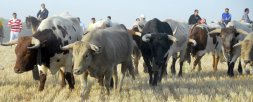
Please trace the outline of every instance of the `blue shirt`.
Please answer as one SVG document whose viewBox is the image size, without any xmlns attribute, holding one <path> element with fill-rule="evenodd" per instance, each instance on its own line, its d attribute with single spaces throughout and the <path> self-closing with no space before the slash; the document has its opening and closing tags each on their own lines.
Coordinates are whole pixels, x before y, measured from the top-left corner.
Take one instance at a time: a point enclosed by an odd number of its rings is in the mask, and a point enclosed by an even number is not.
<svg viewBox="0 0 253 102">
<path fill-rule="evenodd" d="M 222 21 L 227 24 L 227 23 L 231 21 L 231 14 L 229 13 L 223 13 L 222 16 Z"/>
</svg>

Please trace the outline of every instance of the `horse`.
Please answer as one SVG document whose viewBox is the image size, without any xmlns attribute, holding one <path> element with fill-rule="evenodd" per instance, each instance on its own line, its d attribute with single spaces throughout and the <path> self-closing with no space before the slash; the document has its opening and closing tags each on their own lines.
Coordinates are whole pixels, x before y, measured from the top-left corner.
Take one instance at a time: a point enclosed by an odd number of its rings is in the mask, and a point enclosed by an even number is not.
<svg viewBox="0 0 253 102">
<path fill-rule="evenodd" d="M 26 20 L 26 25 L 29 30 L 32 26 L 32 33 L 34 34 L 36 32 L 39 25 L 41 21 L 37 19 L 38 18 L 31 16 L 26 17 L 26 18 L 25 22 Z"/>
</svg>

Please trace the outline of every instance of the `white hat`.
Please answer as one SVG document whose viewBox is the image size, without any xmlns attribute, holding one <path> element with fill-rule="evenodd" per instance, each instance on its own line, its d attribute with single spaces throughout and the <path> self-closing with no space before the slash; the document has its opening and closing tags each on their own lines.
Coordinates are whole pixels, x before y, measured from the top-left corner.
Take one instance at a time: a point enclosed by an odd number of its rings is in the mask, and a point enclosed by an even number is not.
<svg viewBox="0 0 253 102">
<path fill-rule="evenodd" d="M 145 16 L 146 15 L 142 14 L 141 13 L 140 18 L 145 18 Z"/>
</svg>

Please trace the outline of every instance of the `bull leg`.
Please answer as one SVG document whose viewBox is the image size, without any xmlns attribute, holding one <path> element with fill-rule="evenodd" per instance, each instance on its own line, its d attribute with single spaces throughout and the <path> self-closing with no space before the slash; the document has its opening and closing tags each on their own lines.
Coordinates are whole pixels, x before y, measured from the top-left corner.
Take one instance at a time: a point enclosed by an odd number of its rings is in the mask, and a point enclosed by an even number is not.
<svg viewBox="0 0 253 102">
<path fill-rule="evenodd" d="M 115 80 L 111 80 L 111 85 L 113 85 L 115 90 L 117 89 L 118 81 L 117 69 L 116 65 L 113 70 L 113 79 Z"/>
<path fill-rule="evenodd" d="M 229 71 L 228 75 L 231 77 L 235 76 L 234 75 L 233 68 L 234 70 L 234 64 L 236 63 L 232 62 L 229 64 Z"/>
<path fill-rule="evenodd" d="M 111 77 L 112 72 L 109 72 L 108 74 L 107 72 L 107 76 L 106 74 L 104 80 L 107 93 L 108 96 L 110 93 L 110 86 L 112 75 Z M 103 90 L 103 89 L 104 88 L 100 89 Z"/>
<path fill-rule="evenodd" d="M 185 55 L 186 57 L 186 49 L 181 51 L 180 52 L 180 69 L 178 73 L 178 76 L 181 77 L 182 77 L 183 66 L 185 59 L 186 61 Z"/>
<path fill-rule="evenodd" d="M 151 75 L 153 75 L 152 68 L 150 64 L 150 63 L 149 59 L 143 58 L 146 66 L 147 66 L 150 79 L 149 80 L 149 84 L 151 85 L 153 80 L 153 76 Z"/>
<path fill-rule="evenodd" d="M 202 70 L 201 61 L 202 60 L 199 60 L 198 67 L 198 72 L 200 72 Z"/>
<path fill-rule="evenodd" d="M 83 102 L 86 96 L 87 97 L 88 94 L 90 90 L 89 91 L 88 84 L 88 72 L 84 72 L 83 75 L 82 79 L 81 80 L 81 84 L 83 88 L 82 93 L 81 91 L 81 96 Z"/>
<path fill-rule="evenodd" d="M 199 66 L 199 70 L 201 70 L 199 63 L 200 63 L 200 58 L 201 60 L 202 56 L 196 56 L 193 64 L 192 71 L 194 71 L 196 67 L 197 63 Z"/>
<path fill-rule="evenodd" d="M 213 63 L 212 64 L 214 72 L 218 71 L 217 70 L 217 68 L 215 68 L 216 60 L 215 54 L 212 54 L 213 59 Z"/>
<path fill-rule="evenodd" d="M 65 78 L 67 81 L 69 85 L 70 90 L 74 89 L 74 79 L 73 81 L 74 78 L 73 73 L 69 72 L 65 72 Z"/>
<path fill-rule="evenodd" d="M 159 75 L 158 76 L 158 71 L 155 71 L 154 74 L 154 79 L 152 83 L 152 86 L 157 86 L 158 79 Z"/>
<path fill-rule="evenodd" d="M 229 75 L 230 69 L 230 61 L 227 61 L 228 70 L 227 71 L 227 75 Z"/>
<path fill-rule="evenodd" d="M 47 72 L 48 68 L 46 66 L 42 65 L 40 65 L 42 66 L 38 65 L 39 71 L 40 80 L 39 91 L 43 91 L 46 80 L 47 76 Z"/>
<path fill-rule="evenodd" d="M 66 60 L 66 63 L 64 67 L 63 67 L 65 72 L 64 75 L 65 73 L 65 78 L 67 81 L 69 85 L 69 89 L 71 90 L 74 89 L 75 79 L 74 81 L 73 69 L 72 56 L 73 55 L 69 54 Z"/>
<path fill-rule="evenodd" d="M 44 86 L 46 81 L 47 74 L 46 74 L 41 71 L 40 72 L 40 80 L 39 91 L 43 91 L 44 90 Z"/>
<path fill-rule="evenodd" d="M 197 58 L 198 62 L 198 71 L 200 72 L 202 69 L 201 62 L 201 58 L 204 56 L 200 56 Z"/>
<path fill-rule="evenodd" d="M 215 62 L 215 67 L 214 65 L 215 69 L 214 67 L 216 73 L 217 70 L 218 64 L 218 63 L 220 59 L 220 58 L 221 57 L 217 56 Z"/>
<path fill-rule="evenodd" d="M 140 52 L 138 51 L 139 52 L 135 52 L 133 59 L 134 64 L 134 68 L 135 70 L 134 71 L 137 76 L 139 74 L 138 67 L 139 62 L 141 55 L 140 57 Z"/>
<path fill-rule="evenodd" d="M 118 88 L 119 93 L 122 89 L 123 84 L 123 80 L 124 80 L 126 72 L 128 68 L 127 69 L 128 66 L 126 62 L 123 62 L 121 68 L 121 70 L 122 76 L 120 80 L 120 84 Z"/>
<path fill-rule="evenodd" d="M 62 88 L 66 86 L 66 84 L 64 72 L 61 68 L 60 70 L 61 78 L 61 86 Z"/>
<path fill-rule="evenodd" d="M 238 69 L 239 74 L 242 75 L 242 69 L 241 60 L 239 60 Z"/>
<path fill-rule="evenodd" d="M 171 68 L 171 72 L 174 76 L 176 74 L 175 65 L 177 59 L 176 56 L 173 55 L 173 58 Z"/>
<path fill-rule="evenodd" d="M 180 61 L 180 69 L 178 75 L 180 77 L 182 77 L 182 70 L 184 61 Z"/>
<path fill-rule="evenodd" d="M 126 63 L 126 66 L 129 71 L 130 75 L 131 75 L 133 80 L 135 80 L 135 74 L 134 67 L 132 61 L 132 60 L 133 59 L 129 58 Z"/>
<path fill-rule="evenodd" d="M 148 68 L 146 64 L 145 63 L 144 61 L 143 66 L 144 70 L 143 71 L 144 73 L 148 73 Z"/>
</svg>

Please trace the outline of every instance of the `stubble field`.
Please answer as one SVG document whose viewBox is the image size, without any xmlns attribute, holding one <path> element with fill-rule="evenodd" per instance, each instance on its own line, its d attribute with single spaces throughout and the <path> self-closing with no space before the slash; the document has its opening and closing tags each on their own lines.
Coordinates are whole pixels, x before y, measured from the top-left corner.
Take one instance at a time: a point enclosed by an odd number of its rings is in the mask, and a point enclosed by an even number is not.
<svg viewBox="0 0 253 102">
<path fill-rule="evenodd" d="M 186 102 L 253 102 L 253 75 L 245 75 L 239 76 L 237 70 L 237 66 L 235 69 L 235 77 L 231 78 L 226 76 L 226 72 L 227 68 L 225 63 L 219 63 L 218 70 L 215 74 L 212 69 L 212 60 L 210 55 L 206 55 L 203 59 L 202 64 L 203 68 L 201 72 L 190 72 L 189 65 L 185 63 L 183 77 L 172 76 L 170 73 L 170 62 L 167 69 L 169 73 L 167 77 L 163 79 L 161 85 L 159 83 L 157 87 L 153 87 L 148 84 L 148 74 L 143 73 L 142 60 L 140 61 L 139 70 L 140 74 L 134 81 L 132 78 L 128 77 L 125 78 L 122 92 L 118 93 L 117 91 L 111 90 L 111 95 L 105 95 L 100 93 L 100 87 L 96 80 L 89 77 L 89 82 L 93 83 L 93 85 L 88 98 L 87 101 L 92 102 L 102 101 L 109 102 L 175 102 L 179 101 Z M 38 82 L 33 80 L 31 72 L 28 72 L 20 74 L 16 74 L 13 69 L 15 62 L 15 51 L 14 53 L 15 46 L 10 47 L 6 47 L 0 46 L 0 91 L 0 102 L 75 102 L 80 101 L 80 93 L 83 88 L 81 87 L 80 78 L 82 76 L 75 76 L 76 82 L 74 91 L 69 91 L 68 86 L 62 89 L 60 85 L 60 80 L 56 80 L 56 76 L 52 76 L 50 72 L 48 72 L 48 76 L 45 87 L 44 91 L 40 92 L 38 90 Z M 178 71 L 178 65 L 177 68 Z"/>
</svg>

